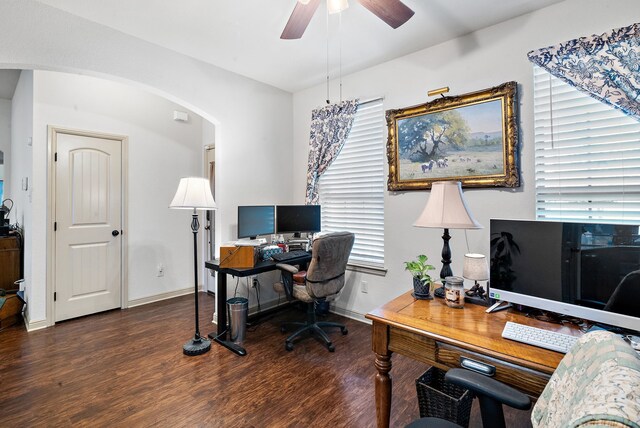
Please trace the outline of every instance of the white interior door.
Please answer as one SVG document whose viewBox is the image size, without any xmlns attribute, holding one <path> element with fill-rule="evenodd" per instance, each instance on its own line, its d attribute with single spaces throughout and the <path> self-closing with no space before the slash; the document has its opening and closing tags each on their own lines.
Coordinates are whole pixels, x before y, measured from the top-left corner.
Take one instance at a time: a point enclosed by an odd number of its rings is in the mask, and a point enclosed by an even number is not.
<svg viewBox="0 0 640 428">
<path fill-rule="evenodd" d="M 56 168 L 55 209 L 55 322 L 121 307 L 122 271 L 121 261 L 122 243 L 122 195 L 122 140 L 82 134 L 57 132 L 55 145 L 57 154 Z"/>
</svg>

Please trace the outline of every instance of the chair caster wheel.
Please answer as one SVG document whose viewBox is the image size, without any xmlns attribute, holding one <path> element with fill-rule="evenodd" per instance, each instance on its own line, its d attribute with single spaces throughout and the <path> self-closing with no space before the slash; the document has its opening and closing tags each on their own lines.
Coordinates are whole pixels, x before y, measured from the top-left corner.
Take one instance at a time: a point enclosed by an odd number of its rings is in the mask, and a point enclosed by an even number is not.
<svg viewBox="0 0 640 428">
<path fill-rule="evenodd" d="M 329 352 L 333 352 L 335 351 L 335 347 L 331 342 L 329 345 L 328 343 L 328 348 Z"/>
<path fill-rule="evenodd" d="M 342 327 L 344 328 L 341 328 L 341 334 L 343 335 L 347 335 L 348 333 L 348 329 L 346 327 Z"/>
<path fill-rule="evenodd" d="M 285 349 L 290 352 L 291 351 L 293 350 L 293 344 L 289 342 L 286 342 L 285 345 Z"/>
</svg>

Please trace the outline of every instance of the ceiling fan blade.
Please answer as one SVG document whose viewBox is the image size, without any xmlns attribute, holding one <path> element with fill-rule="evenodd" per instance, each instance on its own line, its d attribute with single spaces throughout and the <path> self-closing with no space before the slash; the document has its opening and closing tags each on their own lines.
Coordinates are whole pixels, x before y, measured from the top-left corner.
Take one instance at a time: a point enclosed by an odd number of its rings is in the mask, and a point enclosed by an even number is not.
<svg viewBox="0 0 640 428">
<path fill-rule="evenodd" d="M 306 5 L 297 1 L 294 9 L 280 37 L 282 39 L 297 39 L 301 38 L 309 23 L 313 15 L 319 6 L 320 0 L 310 0 Z"/>
<path fill-rule="evenodd" d="M 394 29 L 402 25 L 410 19 L 414 15 L 414 11 L 399 0 L 358 0 L 358 2 Z"/>
</svg>

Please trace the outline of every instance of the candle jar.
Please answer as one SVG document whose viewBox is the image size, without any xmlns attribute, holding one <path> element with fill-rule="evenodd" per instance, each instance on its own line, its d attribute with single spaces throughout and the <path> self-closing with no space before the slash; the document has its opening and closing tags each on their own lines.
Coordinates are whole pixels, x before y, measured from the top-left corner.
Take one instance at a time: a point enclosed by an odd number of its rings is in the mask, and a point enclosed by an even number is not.
<svg viewBox="0 0 640 428">
<path fill-rule="evenodd" d="M 455 276 L 450 276 L 445 278 L 445 301 L 448 306 L 454 308 L 464 308 L 465 296 L 463 282 L 463 278 Z"/>
</svg>

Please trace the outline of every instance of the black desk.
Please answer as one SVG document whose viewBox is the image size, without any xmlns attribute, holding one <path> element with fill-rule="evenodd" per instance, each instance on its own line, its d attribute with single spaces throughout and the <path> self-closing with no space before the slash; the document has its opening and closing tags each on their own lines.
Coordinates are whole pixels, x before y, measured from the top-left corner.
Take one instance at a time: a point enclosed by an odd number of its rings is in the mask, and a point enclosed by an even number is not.
<svg viewBox="0 0 640 428">
<path fill-rule="evenodd" d="M 233 352 L 242 356 L 246 355 L 246 350 L 242 347 L 234 343 L 227 340 L 227 314 L 226 310 L 227 292 L 227 275 L 239 277 L 245 277 L 275 270 L 277 262 L 271 260 L 265 261 L 260 261 L 252 268 L 220 268 L 218 259 L 205 262 L 205 267 L 214 271 L 218 272 L 217 283 L 217 305 L 216 309 L 217 317 L 217 331 L 207 334 L 213 341 L 227 348 Z M 306 256 L 299 257 L 282 262 L 289 264 L 296 265 L 308 263 L 311 259 L 311 253 Z"/>
</svg>

